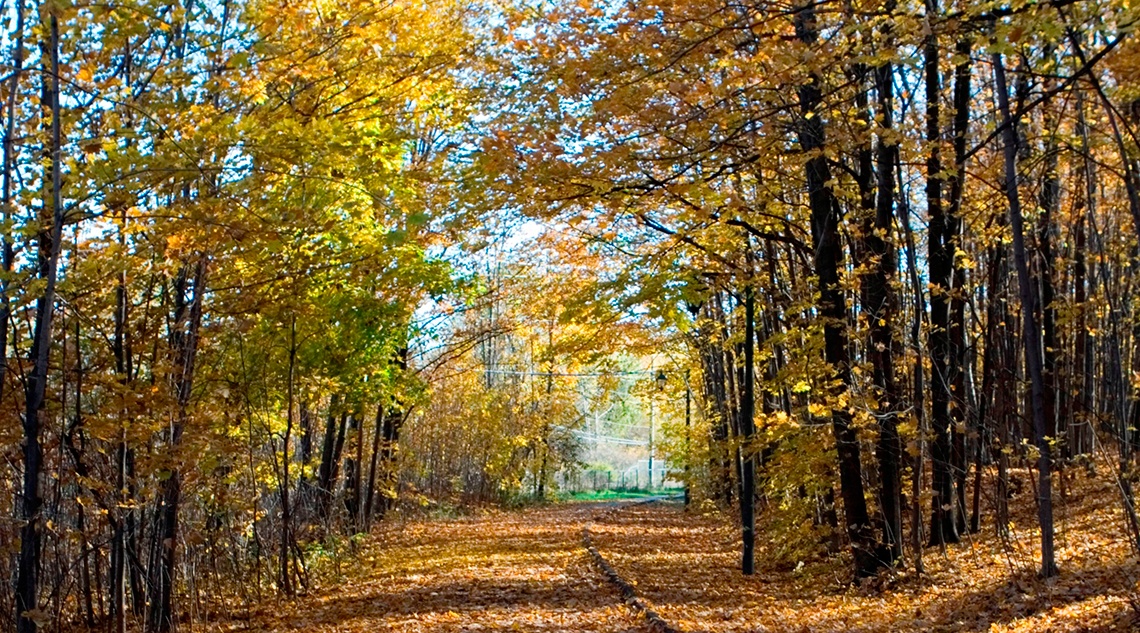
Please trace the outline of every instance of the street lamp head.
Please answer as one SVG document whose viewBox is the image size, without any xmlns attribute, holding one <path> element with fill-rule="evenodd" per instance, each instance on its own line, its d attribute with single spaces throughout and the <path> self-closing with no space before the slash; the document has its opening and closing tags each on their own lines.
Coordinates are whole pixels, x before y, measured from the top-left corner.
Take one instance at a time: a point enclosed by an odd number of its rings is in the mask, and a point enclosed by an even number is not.
<svg viewBox="0 0 1140 633">
<path fill-rule="evenodd" d="M 663 370 L 658 370 L 655 378 L 658 391 L 663 391 L 667 381 L 667 376 Z"/>
</svg>

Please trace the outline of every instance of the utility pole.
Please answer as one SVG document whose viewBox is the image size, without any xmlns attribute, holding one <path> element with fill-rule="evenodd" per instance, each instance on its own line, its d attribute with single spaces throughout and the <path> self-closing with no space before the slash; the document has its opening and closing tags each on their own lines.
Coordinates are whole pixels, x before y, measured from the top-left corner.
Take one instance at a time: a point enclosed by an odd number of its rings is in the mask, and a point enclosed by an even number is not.
<svg viewBox="0 0 1140 633">
<path fill-rule="evenodd" d="M 653 486 L 654 447 L 653 449 L 654 434 L 653 399 L 653 395 L 651 392 L 649 400 L 649 429 L 648 452 L 648 482 L 647 489 L 651 491 Z"/>
<path fill-rule="evenodd" d="M 691 493 L 690 466 L 691 458 L 691 402 L 690 371 L 687 367 L 685 374 L 685 424 L 686 430 L 685 459 L 684 470 L 685 474 L 684 487 L 684 505 L 687 509 L 690 505 Z"/>
</svg>

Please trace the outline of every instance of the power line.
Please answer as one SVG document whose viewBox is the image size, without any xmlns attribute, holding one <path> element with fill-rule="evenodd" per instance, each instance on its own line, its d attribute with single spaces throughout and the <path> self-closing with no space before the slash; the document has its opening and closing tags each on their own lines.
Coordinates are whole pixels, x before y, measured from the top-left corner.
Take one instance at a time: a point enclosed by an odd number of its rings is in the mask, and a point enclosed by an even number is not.
<svg viewBox="0 0 1140 633">
<path fill-rule="evenodd" d="M 616 437 L 612 436 L 596 435 L 585 431 L 575 430 L 571 433 L 580 439 L 591 440 L 595 442 L 634 446 L 644 446 L 648 445 L 648 441 Z"/>
<path fill-rule="evenodd" d="M 632 371 L 610 372 L 589 372 L 579 373 L 557 372 L 542 372 L 511 370 L 483 369 L 471 368 L 466 371 L 475 371 L 499 375 L 531 376 L 536 377 L 545 377 L 549 376 L 560 377 L 597 377 L 620 376 L 655 375 L 658 373 L 654 371 Z"/>
</svg>

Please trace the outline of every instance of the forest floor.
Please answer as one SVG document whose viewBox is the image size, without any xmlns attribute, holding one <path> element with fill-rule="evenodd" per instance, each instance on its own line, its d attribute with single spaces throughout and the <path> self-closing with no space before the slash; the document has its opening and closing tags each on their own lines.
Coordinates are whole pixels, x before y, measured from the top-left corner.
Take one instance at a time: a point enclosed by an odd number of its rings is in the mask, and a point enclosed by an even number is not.
<svg viewBox="0 0 1140 633">
<path fill-rule="evenodd" d="M 297 599 L 291 606 L 269 605 L 241 622 L 216 622 L 210 629 L 308 633 L 320 631 L 607 631 L 649 631 L 649 623 L 624 604 L 620 594 L 595 565 L 583 545 L 583 528 L 588 529 L 597 552 L 633 587 L 641 601 L 677 630 L 691 632 L 958 631 L 1140 631 L 1140 562 L 1129 552 L 1117 496 L 1108 478 L 1073 473 L 1068 493 L 1057 501 L 1059 579 L 1039 580 L 1034 572 L 1038 534 L 1033 528 L 1033 500 L 1025 495 L 1012 500 L 1014 533 L 1008 541 L 996 538 L 992 523 L 955 546 L 925 549 L 925 574 L 919 577 L 907 568 L 855 586 L 843 557 L 791 566 L 773 554 L 780 544 L 760 539 L 757 552 L 757 574 L 747 578 L 738 573 L 739 528 L 720 512 L 687 512 L 677 503 L 566 504 L 511 512 L 487 512 L 471 518 L 410 522 L 387 526 L 365 544 L 358 564 L 347 571 L 340 585 Z"/>
<path fill-rule="evenodd" d="M 1089 477 L 1082 469 L 1072 469 L 1066 473 L 1068 491 L 1055 499 L 1057 559 L 1061 575 L 1046 581 L 1037 577 L 1039 539 L 1033 499 L 1027 492 L 1010 500 L 1013 527 L 1009 540 L 998 539 L 990 513 L 978 534 L 966 535 L 961 543 L 944 548 L 931 547 L 924 550 L 925 574 L 916 576 L 911 565 L 856 586 L 851 583 L 850 562 L 844 557 L 790 564 L 775 554 L 781 544 L 764 538 L 772 533 L 762 519 L 758 525 L 757 573 L 747 579 L 739 573 L 739 528 L 719 513 L 698 514 L 662 504 L 629 506 L 591 527 L 594 544 L 621 576 L 635 585 L 639 596 L 667 621 L 681 630 L 716 632 L 894 632 L 898 631 L 999 632 L 1140 631 L 1140 563 L 1129 549 L 1119 494 L 1109 476 Z M 1020 472 L 1020 481 L 1029 481 L 1028 473 Z"/>
<path fill-rule="evenodd" d="M 291 605 L 270 604 L 255 610 L 248 619 L 219 622 L 205 628 L 216 631 L 260 631 L 276 633 L 359 632 L 414 632 L 507 631 L 552 633 L 556 631 L 614 633 L 647 630 L 597 568 L 582 545 L 582 529 L 606 504 L 575 503 L 512 511 L 485 511 L 474 517 L 394 523 L 378 528 L 363 546 L 360 556 L 344 573 L 338 584 L 295 600 Z"/>
</svg>

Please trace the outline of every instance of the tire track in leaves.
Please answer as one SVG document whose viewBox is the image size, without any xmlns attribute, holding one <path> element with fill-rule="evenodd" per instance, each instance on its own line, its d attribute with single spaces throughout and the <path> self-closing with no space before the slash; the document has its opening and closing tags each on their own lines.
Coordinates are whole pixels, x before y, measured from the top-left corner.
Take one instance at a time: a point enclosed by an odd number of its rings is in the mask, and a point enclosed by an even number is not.
<svg viewBox="0 0 1140 633">
<path fill-rule="evenodd" d="M 638 596 L 632 584 L 620 575 L 598 550 L 594 544 L 590 530 L 591 523 L 582 527 L 582 536 L 583 544 L 596 565 L 612 584 L 618 589 L 626 603 L 637 614 L 644 618 L 650 629 L 655 633 L 685 633 L 673 626 L 658 614 L 645 600 Z M 621 508 L 657 502 L 658 498 L 615 506 L 601 512 L 595 520 L 615 515 Z"/>
</svg>

